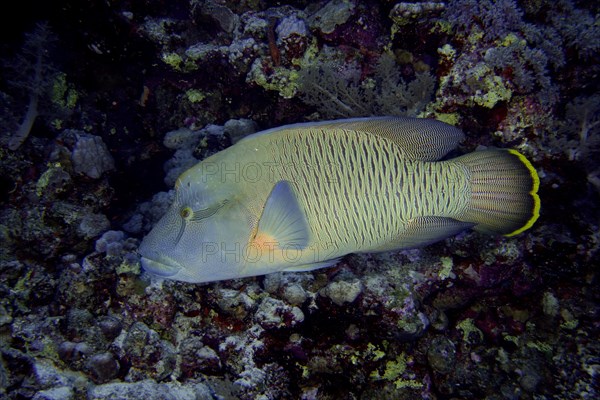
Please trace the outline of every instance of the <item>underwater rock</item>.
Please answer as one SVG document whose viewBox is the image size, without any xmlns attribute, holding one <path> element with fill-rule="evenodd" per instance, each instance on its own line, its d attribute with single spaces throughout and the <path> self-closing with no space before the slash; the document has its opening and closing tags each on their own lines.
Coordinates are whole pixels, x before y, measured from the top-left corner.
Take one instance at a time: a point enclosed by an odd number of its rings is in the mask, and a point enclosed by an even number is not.
<svg viewBox="0 0 600 400">
<path fill-rule="evenodd" d="M 143 203 L 138 206 L 138 211 L 142 217 L 143 223 L 142 228 L 145 232 L 150 230 L 158 220 L 159 221 L 173 202 L 175 197 L 175 190 L 171 190 L 167 192 L 160 192 L 154 195 L 151 200 Z"/>
<path fill-rule="evenodd" d="M 433 309 L 429 314 L 429 319 L 431 323 L 431 327 L 435 330 L 439 332 L 443 332 L 443 331 L 447 330 L 449 322 L 447 314 L 443 310 Z"/>
<path fill-rule="evenodd" d="M 136 235 L 141 234 L 144 226 L 144 216 L 138 213 L 133 215 L 129 220 L 122 225 L 123 230 L 128 233 Z"/>
<path fill-rule="evenodd" d="M 75 398 L 73 389 L 69 387 L 65 386 L 58 387 L 39 391 L 34 395 L 33 400 L 70 400 Z"/>
<path fill-rule="evenodd" d="M 230 137 L 232 143 L 235 143 L 244 137 L 255 132 L 257 127 L 255 122 L 250 119 L 229 119 L 224 125 L 224 133 Z"/>
<path fill-rule="evenodd" d="M 10 324 L 13 320 L 12 316 L 8 310 L 2 305 L 0 305 L 0 327 Z"/>
<path fill-rule="evenodd" d="M 8 374 L 5 367 L 3 362 L 0 362 L 0 395 L 4 395 L 6 391 L 6 387 L 8 386 L 9 381 Z"/>
<path fill-rule="evenodd" d="M 101 177 L 103 173 L 110 171 L 115 169 L 114 160 L 107 147 L 100 136 L 93 135 L 82 132 L 75 132 L 77 140 L 71 154 L 74 171 L 77 173 L 83 174 L 93 179 L 97 179 Z"/>
<path fill-rule="evenodd" d="M 40 395 L 39 399 L 54 398 L 50 396 L 63 394 L 68 395 L 75 392 L 83 392 L 88 382 L 84 376 L 80 373 L 73 372 L 68 370 L 62 370 L 58 368 L 49 360 L 40 360 L 33 365 L 33 373 L 30 377 L 35 381 L 36 386 L 42 389 Z M 60 396 L 55 398 L 62 399 Z"/>
<path fill-rule="evenodd" d="M 222 138 L 226 129 L 222 126 L 213 124 L 208 124 L 203 129 L 196 131 L 186 128 L 181 128 L 167 133 L 162 143 L 168 148 L 176 150 L 172 158 L 166 161 L 163 168 L 166 173 L 164 180 L 169 187 L 173 187 L 177 179 L 181 174 L 199 162 L 198 148 L 207 147 L 207 141 L 213 138 Z"/>
<path fill-rule="evenodd" d="M 267 293 L 274 294 L 279 290 L 282 285 L 283 281 L 282 273 L 274 273 L 265 276 L 263 280 L 263 284 L 262 285 L 264 289 Z"/>
<path fill-rule="evenodd" d="M 59 195 L 68 191 L 71 187 L 72 183 L 72 179 L 68 172 L 63 169 L 61 165 L 51 165 L 39 178 L 36 184 L 36 194 L 41 197 L 43 195 L 44 197 L 52 199 Z"/>
<path fill-rule="evenodd" d="M 275 30 L 277 37 L 277 46 L 282 50 L 287 62 L 290 62 L 294 59 L 298 59 L 303 56 L 308 46 L 310 39 L 310 35 L 304 19 L 300 18 L 295 14 L 288 15 L 279 21 Z"/>
<path fill-rule="evenodd" d="M 82 308 L 71 308 L 66 315 L 64 331 L 69 338 L 75 341 L 80 341 L 86 338 L 88 335 L 89 330 L 93 323 L 93 315 L 88 309 Z"/>
<path fill-rule="evenodd" d="M 119 255 L 123 248 L 122 241 L 125 236 L 123 232 L 110 230 L 104 233 L 95 243 L 95 250 L 101 253 L 105 253 L 109 256 L 113 257 Z"/>
<path fill-rule="evenodd" d="M 539 384 L 544 380 L 537 370 L 530 367 L 527 367 L 522 370 L 522 374 L 521 378 L 519 382 L 521 387 L 527 392 L 531 393 L 535 393 Z"/>
<path fill-rule="evenodd" d="M 219 309 L 226 313 L 239 319 L 245 318 L 250 310 L 255 306 L 255 301 L 243 291 L 228 289 L 220 289 L 217 293 L 218 297 L 217 302 Z"/>
<path fill-rule="evenodd" d="M 179 382 L 167 383 L 158 383 L 149 379 L 131 383 L 122 382 L 116 383 L 109 383 L 92 387 L 88 392 L 88 398 L 98 400 L 110 400 L 114 399 L 129 400 L 136 400 L 140 399 L 149 400 L 186 400 L 190 399 L 199 400 L 214 400 L 215 398 L 211 389 L 203 383 L 199 382 L 190 382 L 183 387 Z"/>
<path fill-rule="evenodd" d="M 100 329 L 107 340 L 111 341 L 118 337 L 121 332 L 122 328 L 122 322 L 118 318 L 111 316 L 104 316 L 106 317 L 101 317 L 97 324 Z"/>
<path fill-rule="evenodd" d="M 184 172 L 198 163 L 199 160 L 195 158 L 193 154 L 195 150 L 191 149 L 178 149 L 175 153 L 173 157 L 166 162 L 164 166 L 166 173 L 164 180 L 165 184 L 169 186 L 169 187 L 173 187 L 178 177 Z"/>
<path fill-rule="evenodd" d="M 95 382 L 104 383 L 116 377 L 119 371 L 119 364 L 112 354 L 108 352 L 96 354 L 91 357 L 87 363 L 87 368 Z"/>
<path fill-rule="evenodd" d="M 157 332 L 149 328 L 143 322 L 135 322 L 128 331 L 123 341 L 121 351 L 122 351 L 121 358 L 126 357 L 126 359 L 131 365 L 128 375 L 131 379 L 135 379 L 152 378 L 156 380 L 161 380 L 168 376 L 173 372 L 176 362 L 176 353 L 172 344 L 166 341 L 162 340 Z"/>
<path fill-rule="evenodd" d="M 267 297 L 260 304 L 257 311 L 254 316 L 254 320 L 258 323 L 265 329 L 269 329 L 294 326 L 304 321 L 304 314 L 300 308 L 289 305 L 280 300 L 268 297 Z"/>
<path fill-rule="evenodd" d="M 77 343 L 69 341 L 66 341 L 61 343 L 58 347 L 57 352 L 60 359 L 66 363 L 70 363 L 78 361 L 89 355 L 92 351 L 89 345 L 84 342 Z"/>
<path fill-rule="evenodd" d="M 163 140 L 163 145 L 168 148 L 176 150 L 183 149 L 189 149 L 195 147 L 198 143 L 202 135 L 200 131 L 193 131 L 190 129 L 184 127 L 179 129 L 167 132 Z"/>
<path fill-rule="evenodd" d="M 110 228 L 110 222 L 107 217 L 103 214 L 99 213 L 93 213 L 85 209 L 81 211 L 81 215 L 77 229 L 77 233 L 84 238 L 89 239 L 93 238 L 99 235 L 103 232 Z"/>
<path fill-rule="evenodd" d="M 427 356 L 428 362 L 431 368 L 439 373 L 445 374 L 451 371 L 456 361 L 456 348 L 453 342 L 449 339 L 442 336 L 436 336 L 431 342 L 427 351 Z"/>
<path fill-rule="evenodd" d="M 290 304 L 295 305 L 301 305 L 306 301 L 308 297 L 307 293 L 301 285 L 297 284 L 293 284 L 289 285 L 286 285 L 283 290 L 283 296 Z"/>
<path fill-rule="evenodd" d="M 200 131 L 206 136 L 212 135 L 215 136 L 220 136 L 224 134 L 224 127 L 220 125 L 212 124 L 208 124 Z"/>
<path fill-rule="evenodd" d="M 282 44 L 286 41 L 292 36 L 297 35 L 295 36 L 306 37 L 308 34 L 308 30 L 304 21 L 295 15 L 291 15 L 283 18 L 277 25 L 275 30 L 277 34 L 277 39 L 280 44 Z"/>
<path fill-rule="evenodd" d="M 363 286 L 360 280 L 355 280 L 352 282 L 343 281 L 331 282 L 318 293 L 321 295 L 327 297 L 337 305 L 341 306 L 345 304 L 354 302 L 361 293 L 363 289 Z"/>
<path fill-rule="evenodd" d="M 198 6 L 199 14 L 204 17 L 212 20 L 217 23 L 222 30 L 228 33 L 233 32 L 240 18 L 227 7 L 215 1 L 209 0 L 193 3 Z"/>
<path fill-rule="evenodd" d="M 181 356 L 181 362 L 180 367 L 183 374 L 187 377 L 191 377 L 201 373 L 206 373 L 212 375 L 217 374 L 222 367 L 220 358 L 214 350 L 206 345 L 197 337 L 190 337 L 183 339 L 178 349 Z"/>
<path fill-rule="evenodd" d="M 407 25 L 413 20 L 423 17 L 424 14 L 441 11 L 445 9 L 446 5 L 442 2 L 400 2 L 394 6 L 390 13 L 390 18 L 400 25 Z"/>
<path fill-rule="evenodd" d="M 333 32 L 337 26 L 341 25 L 346 22 L 353 14 L 356 7 L 353 1 L 341 0 L 331 0 L 323 7 L 309 17 L 308 21 L 312 29 L 316 29 L 325 34 L 329 34 Z"/>
<path fill-rule="evenodd" d="M 43 387 L 65 386 L 69 384 L 69 379 L 57 368 L 49 361 L 40 361 L 35 363 L 33 370 L 35 379 L 39 385 L 40 384 Z"/>
</svg>

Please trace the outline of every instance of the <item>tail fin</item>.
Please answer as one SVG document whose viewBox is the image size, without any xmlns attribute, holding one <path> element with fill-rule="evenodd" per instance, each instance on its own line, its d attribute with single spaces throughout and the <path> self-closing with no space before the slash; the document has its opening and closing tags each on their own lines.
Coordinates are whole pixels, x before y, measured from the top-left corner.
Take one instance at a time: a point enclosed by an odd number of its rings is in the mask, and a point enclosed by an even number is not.
<svg viewBox="0 0 600 400">
<path fill-rule="evenodd" d="M 531 227 L 539 217 L 540 205 L 540 200 L 537 193 L 539 186 L 539 177 L 531 163 L 521 154 L 514 150 L 494 150 L 478 151 L 453 159 L 466 167 L 470 176 L 471 190 L 471 200 L 460 220 L 477 223 L 474 229 L 483 232 L 512 236 L 520 233 Z"/>
</svg>

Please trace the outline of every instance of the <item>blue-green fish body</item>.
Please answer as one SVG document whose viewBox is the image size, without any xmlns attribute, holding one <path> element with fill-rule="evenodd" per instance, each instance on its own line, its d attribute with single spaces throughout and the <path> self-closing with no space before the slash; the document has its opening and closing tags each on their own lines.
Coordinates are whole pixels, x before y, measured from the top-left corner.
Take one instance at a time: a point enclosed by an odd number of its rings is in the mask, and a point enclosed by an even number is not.
<svg viewBox="0 0 600 400">
<path fill-rule="evenodd" d="M 476 152 L 446 161 L 438 161 L 457 145 L 464 136 L 460 130 L 436 120 L 385 117 L 332 121 L 285 126 L 251 135 L 233 146 L 204 160 L 178 178 L 176 200 L 164 217 L 145 238 L 140 247 L 144 269 L 164 277 L 190 282 L 204 282 L 259 275 L 280 271 L 305 271 L 332 265 L 341 257 L 352 252 L 373 252 L 415 247 L 438 241 L 468 228 L 508 235 L 517 234 L 530 227 L 539 216 L 538 177 L 530 163 L 515 150 L 489 150 Z"/>
</svg>

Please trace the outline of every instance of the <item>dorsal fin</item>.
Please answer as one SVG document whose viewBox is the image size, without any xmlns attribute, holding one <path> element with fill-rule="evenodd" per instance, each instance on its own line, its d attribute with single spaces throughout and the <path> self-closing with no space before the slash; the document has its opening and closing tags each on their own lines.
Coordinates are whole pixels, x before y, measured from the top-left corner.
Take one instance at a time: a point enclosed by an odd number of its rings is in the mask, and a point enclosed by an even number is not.
<svg viewBox="0 0 600 400">
<path fill-rule="evenodd" d="M 372 117 L 332 121 L 321 126 L 326 128 L 352 130 L 374 134 L 389 139 L 401 148 L 405 156 L 411 160 L 428 161 L 439 160 L 456 147 L 464 137 L 462 131 L 455 127 L 437 120 L 405 117 Z"/>
<path fill-rule="evenodd" d="M 456 147 L 464 137 L 462 131 L 455 127 L 437 120 L 405 117 L 367 117 L 317 122 L 300 123 L 274 128 L 253 134 L 244 139 L 268 134 L 292 130 L 321 129 L 335 129 L 348 130 L 373 134 L 390 140 L 400 147 L 408 160 L 431 161 L 439 160 Z"/>
</svg>

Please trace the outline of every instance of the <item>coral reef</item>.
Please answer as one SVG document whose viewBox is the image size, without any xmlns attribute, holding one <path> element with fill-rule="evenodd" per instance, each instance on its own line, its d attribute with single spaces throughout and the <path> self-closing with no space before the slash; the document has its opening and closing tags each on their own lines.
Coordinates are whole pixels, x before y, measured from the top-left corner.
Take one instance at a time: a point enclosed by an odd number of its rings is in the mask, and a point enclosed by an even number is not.
<svg viewBox="0 0 600 400">
<path fill-rule="evenodd" d="M 598 161 L 600 130 L 600 54 L 599 3 L 579 1 L 454 0 L 405 2 L 340 0 L 291 2 L 194 0 L 187 2 L 85 2 L 77 6 L 63 0 L 15 15 L 15 28 L 3 35 L 3 66 L 0 87 L 0 317 L 0 399 L 377 399 L 597 399 L 600 391 L 598 383 L 600 342 L 598 279 L 600 168 Z M 516 237 L 498 238 L 467 232 L 425 248 L 377 254 L 349 255 L 330 268 L 197 285 L 158 279 L 142 270 L 137 252 L 140 241 L 173 202 L 175 179 L 187 168 L 260 129 L 310 120 L 382 114 L 434 117 L 460 127 L 467 134 L 458 154 L 483 146 L 515 147 L 532 159 L 541 176 L 542 217 L 533 228 Z"/>
</svg>

